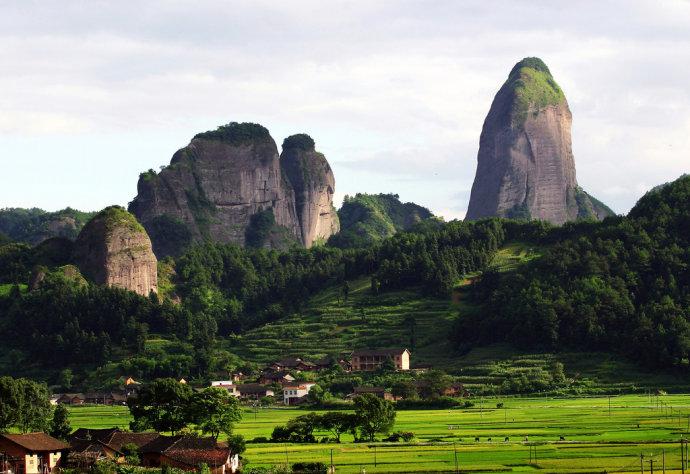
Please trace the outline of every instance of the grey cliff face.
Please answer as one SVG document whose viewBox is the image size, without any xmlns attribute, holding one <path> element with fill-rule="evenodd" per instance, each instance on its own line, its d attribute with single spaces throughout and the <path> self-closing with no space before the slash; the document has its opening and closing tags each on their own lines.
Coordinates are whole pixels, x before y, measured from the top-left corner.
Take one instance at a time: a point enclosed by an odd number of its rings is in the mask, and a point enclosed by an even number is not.
<svg viewBox="0 0 690 474">
<path fill-rule="evenodd" d="M 174 232 L 156 226 L 162 217 L 183 227 L 193 241 L 207 240 L 244 246 L 248 244 L 247 233 L 252 223 L 252 216 L 270 211 L 275 222 L 274 227 L 278 228 L 294 242 L 310 245 L 322 232 L 317 212 L 315 223 L 310 221 L 315 215 L 304 211 L 312 205 L 303 203 L 317 197 L 311 194 L 328 191 L 313 187 L 307 182 L 300 190 L 300 211 L 297 206 L 295 190 L 281 163 L 276 144 L 265 128 L 255 124 L 240 124 L 232 123 L 215 131 L 198 134 L 188 146 L 175 153 L 170 164 L 159 173 L 142 173 L 138 185 L 138 195 L 130 205 L 130 209 L 147 229 L 158 228 L 152 235 L 154 248 L 165 249 L 158 255 L 175 253 L 166 242 Z M 269 239 L 265 246 L 281 246 L 273 239 Z M 311 234 L 305 239 L 304 229 Z"/>
<path fill-rule="evenodd" d="M 333 196 L 335 189 L 335 179 L 331 168 L 323 154 L 316 152 L 312 140 L 310 145 L 303 146 L 296 142 L 300 139 L 310 141 L 309 137 L 305 135 L 296 135 L 285 140 L 281 157 L 281 164 L 295 192 L 295 203 L 304 245 L 309 248 L 316 242 L 320 241 L 324 242 L 332 235 L 338 232 L 340 228 L 338 216 L 333 204 Z"/>
<path fill-rule="evenodd" d="M 581 218 L 602 218 L 613 213 L 580 189 L 577 182 L 571 139 L 572 115 L 564 95 L 543 63 L 535 58 L 527 58 L 516 65 L 507 81 L 496 95 L 482 129 L 476 174 L 466 219 L 475 219 L 494 216 L 545 220 L 557 224 Z"/>
</svg>

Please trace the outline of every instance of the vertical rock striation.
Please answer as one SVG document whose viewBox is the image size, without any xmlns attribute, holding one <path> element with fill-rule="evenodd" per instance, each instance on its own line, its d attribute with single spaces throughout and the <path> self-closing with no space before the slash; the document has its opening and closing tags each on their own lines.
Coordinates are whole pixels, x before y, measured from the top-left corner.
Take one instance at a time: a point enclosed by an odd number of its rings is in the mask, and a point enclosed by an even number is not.
<svg viewBox="0 0 690 474">
<path fill-rule="evenodd" d="M 122 208 L 117 206 L 112 206 L 101 211 L 88 222 L 81 231 L 75 243 L 74 250 L 75 261 L 83 274 L 96 283 L 127 289 L 148 297 L 151 291 L 157 292 L 157 260 L 152 250 L 151 242 L 145 230 L 133 216 Z"/>
<path fill-rule="evenodd" d="M 323 154 L 315 151 L 315 143 L 307 134 L 298 134 L 286 138 L 283 143 L 281 157 L 281 165 L 287 176 L 295 192 L 295 204 L 304 245 L 309 248 L 316 242 L 324 242 L 332 235 L 338 232 L 340 227 L 337 213 L 333 205 L 333 196 L 335 188 L 335 179 L 331 168 Z"/>
<path fill-rule="evenodd" d="M 557 224 L 581 218 L 601 219 L 613 213 L 610 209 L 583 191 L 577 184 L 571 137 L 572 116 L 563 92 L 553 78 L 547 66 L 539 58 L 526 58 L 515 65 L 506 81 L 496 95 L 484 123 L 480 139 L 477 168 L 466 219 L 475 219 L 494 216 L 544 220 Z"/>
<path fill-rule="evenodd" d="M 299 179 L 300 209 L 298 213 L 295 190 L 279 156 L 276 144 L 266 128 L 256 124 L 232 122 L 213 131 L 197 134 L 189 145 L 175 153 L 169 165 L 156 174 L 153 170 L 141 174 L 138 185 L 138 194 L 128 208 L 148 230 L 158 257 L 180 253 L 190 242 L 208 240 L 218 242 L 274 248 L 280 248 L 295 244 L 310 244 L 328 232 L 327 216 L 321 217 L 321 211 L 314 213 L 311 209 L 324 207 L 325 203 L 312 204 L 311 199 L 331 199 L 334 181 L 324 157 L 322 163 L 313 151 L 302 156 L 285 160 L 290 170 L 300 168 L 296 162 L 303 161 L 307 167 L 302 171 L 315 173 L 314 181 Z M 330 182 L 320 188 L 317 182 L 323 177 L 327 182 L 330 172 Z M 303 230 L 310 232 L 306 238 Z"/>
</svg>

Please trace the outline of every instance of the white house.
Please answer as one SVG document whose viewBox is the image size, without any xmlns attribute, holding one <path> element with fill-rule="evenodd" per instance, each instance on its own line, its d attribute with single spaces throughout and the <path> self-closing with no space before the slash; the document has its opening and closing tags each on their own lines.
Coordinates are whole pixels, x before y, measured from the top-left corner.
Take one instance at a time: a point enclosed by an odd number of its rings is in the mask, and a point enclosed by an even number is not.
<svg viewBox="0 0 690 474">
<path fill-rule="evenodd" d="M 239 396 L 237 389 L 237 385 L 231 380 L 227 380 L 223 381 L 211 381 L 211 387 L 220 388 L 227 390 L 229 394 L 235 396 Z"/>
<path fill-rule="evenodd" d="M 317 383 L 313 382 L 295 382 L 283 386 L 283 401 L 285 405 L 291 405 L 297 403 L 310 392 L 311 388 Z"/>
</svg>

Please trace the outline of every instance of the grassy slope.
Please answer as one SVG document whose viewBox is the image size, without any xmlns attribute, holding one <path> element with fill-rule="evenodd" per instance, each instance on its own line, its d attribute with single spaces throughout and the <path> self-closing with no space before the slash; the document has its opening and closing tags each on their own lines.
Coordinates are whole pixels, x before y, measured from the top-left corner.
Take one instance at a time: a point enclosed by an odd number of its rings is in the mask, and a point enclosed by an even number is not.
<svg viewBox="0 0 690 474">
<path fill-rule="evenodd" d="M 610 413 L 608 398 L 549 399 L 541 398 L 485 398 L 472 409 L 455 410 L 403 411 L 398 412 L 394 430 L 411 431 L 417 436 L 413 443 L 371 443 L 352 444 L 350 435 L 343 436 L 343 444 L 263 444 L 249 443 L 245 458 L 249 466 L 284 464 L 287 451 L 289 462 L 308 461 L 330 462 L 331 448 L 338 472 L 360 472 L 360 464 L 369 472 L 430 472 L 444 470 L 451 472 L 454 467 L 454 445 L 457 450 L 460 470 L 479 472 L 540 470 L 547 472 L 638 472 L 640 452 L 656 461 L 655 467 L 660 468 L 664 450 L 667 472 L 679 472 L 678 439 L 682 433 L 687 433 L 690 398 L 686 395 L 661 397 L 657 399 L 644 396 L 612 397 Z M 247 410 L 242 421 L 237 424 L 235 431 L 250 440 L 259 436 L 270 436 L 273 427 L 306 412 L 302 410 L 277 408 L 254 411 Z M 72 427 L 126 427 L 129 420 L 126 407 L 79 407 L 71 409 Z M 529 436 L 529 443 L 537 445 L 538 461 L 529 463 L 529 449 L 523 439 Z M 498 401 L 504 402 L 504 409 L 494 408 Z M 319 439 L 328 434 L 316 432 Z M 373 466 L 375 450 L 377 466 Z"/>
<path fill-rule="evenodd" d="M 601 353 L 566 352 L 555 354 L 531 353 L 521 352 L 507 345 L 496 345 L 474 349 L 466 354 L 457 354 L 447 339 L 457 312 L 479 310 L 467 301 L 467 285 L 475 275 L 471 275 L 459 285 L 451 300 L 425 297 L 412 290 L 388 292 L 375 297 L 370 292 L 368 279 L 360 279 L 350 283 L 351 290 L 348 302 L 342 301 L 340 288 L 331 288 L 312 298 L 303 311 L 288 318 L 260 327 L 229 341 L 227 349 L 244 358 L 261 363 L 266 363 L 288 356 L 298 356 L 311 359 L 364 347 L 383 347 L 404 346 L 413 349 L 412 365 L 431 365 L 461 376 L 461 380 L 471 389 L 487 383 L 499 385 L 506 375 L 539 367 L 547 370 L 556 359 L 564 363 L 566 375 L 574 380 L 583 392 L 605 392 L 612 393 L 648 388 L 660 388 L 676 392 L 690 390 L 690 384 L 671 375 L 647 372 L 613 355 Z M 539 256 L 542 249 L 521 243 L 511 243 L 499 251 L 492 264 L 502 271 L 509 271 Z M 411 347 L 409 326 L 404 322 L 411 314 L 416 320 L 416 346 Z"/>
</svg>

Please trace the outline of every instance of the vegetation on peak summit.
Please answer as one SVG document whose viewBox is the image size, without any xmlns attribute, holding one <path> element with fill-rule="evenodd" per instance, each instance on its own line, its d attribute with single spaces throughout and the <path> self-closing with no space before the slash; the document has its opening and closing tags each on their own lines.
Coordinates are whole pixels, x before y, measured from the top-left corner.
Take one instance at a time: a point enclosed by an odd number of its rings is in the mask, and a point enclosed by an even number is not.
<svg viewBox="0 0 690 474">
<path fill-rule="evenodd" d="M 220 126 L 215 130 L 203 132 L 195 135 L 193 139 L 217 140 L 234 145 L 238 145 L 256 140 L 263 140 L 271 138 L 268 129 L 259 124 L 247 122 L 240 123 L 236 122 L 232 122 Z"/>
<path fill-rule="evenodd" d="M 329 239 L 329 244 L 340 247 L 355 247 L 367 245 L 375 241 L 391 236 L 400 231 L 407 230 L 419 222 L 433 217 L 432 213 L 426 208 L 410 202 L 401 203 L 397 194 L 358 194 L 353 197 L 346 196 L 342 208 L 338 211 L 341 227 L 341 231 Z"/>
<path fill-rule="evenodd" d="M 122 207 L 117 205 L 113 205 L 105 208 L 99 212 L 86 224 L 85 229 L 97 222 L 102 222 L 109 231 L 119 226 L 125 226 L 134 232 L 141 232 L 146 233 L 145 229 L 137 220 L 135 216 Z"/>
<path fill-rule="evenodd" d="M 539 58 L 530 57 L 518 62 L 512 69 L 507 80 L 501 89 L 511 92 L 513 96 L 513 107 L 512 111 L 513 123 L 522 125 L 530 112 L 535 113 L 551 105 L 557 105 L 565 102 L 565 95 L 554 79 L 545 63 Z"/>
<path fill-rule="evenodd" d="M 291 148 L 296 148 L 300 149 L 304 151 L 311 151 L 315 150 L 315 142 L 309 135 L 305 134 L 295 134 L 284 139 L 282 146 L 283 150 Z"/>
</svg>

